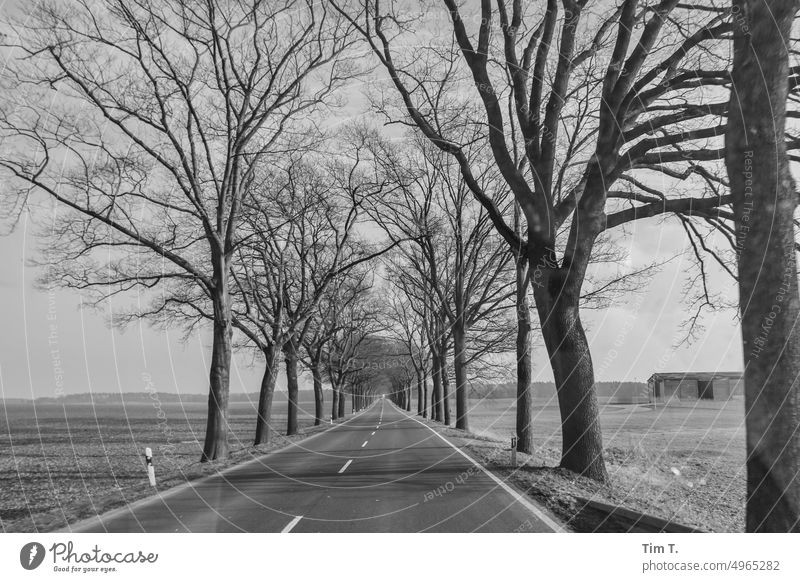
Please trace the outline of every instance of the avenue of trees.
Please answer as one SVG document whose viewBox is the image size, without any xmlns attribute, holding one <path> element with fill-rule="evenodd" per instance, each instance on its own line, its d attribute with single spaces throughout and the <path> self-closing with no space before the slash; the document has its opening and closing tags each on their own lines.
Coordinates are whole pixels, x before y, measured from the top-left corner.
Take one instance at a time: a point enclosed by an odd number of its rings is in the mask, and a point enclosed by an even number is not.
<svg viewBox="0 0 800 582">
<path fill-rule="evenodd" d="M 549 365 L 555 380 L 561 421 L 562 467 L 597 481 L 608 481 L 591 351 L 581 315 L 588 308 L 604 309 L 641 288 L 658 262 L 628 270 L 621 259 L 636 220 L 671 220 L 681 225 L 698 262 L 694 306 L 711 304 L 706 261 L 738 280 L 745 361 L 749 532 L 800 529 L 800 348 L 797 343 L 796 189 L 789 170 L 800 142 L 791 127 L 800 86 L 792 31 L 799 3 L 774 0 L 697 1 L 661 0 L 446 0 L 400 3 L 371 0 L 208 0 L 202 1 L 47 0 L 27 5 L 1 23 L 6 69 L 0 89 L 0 170 L 5 208 L 12 219 L 34 195 L 57 205 L 57 220 L 47 232 L 48 282 L 90 293 L 96 302 L 133 292 L 146 299 L 126 316 L 211 333 L 207 428 L 201 458 L 208 462 L 228 455 L 227 407 L 233 351 L 254 352 L 264 368 L 254 422 L 254 444 L 264 444 L 277 430 L 293 435 L 300 429 L 298 396 L 304 371 L 311 377 L 316 425 L 363 408 L 382 392 L 407 411 L 468 431 L 470 382 L 515 375 L 518 451 L 534 451 L 532 368 Z M 275 427 L 270 415 L 280 368 L 285 372 L 288 396 L 287 426 Z M 548 362 L 533 362 L 533 343 L 542 342 Z M 362 83 L 375 74 L 381 83 Z"/>
</svg>

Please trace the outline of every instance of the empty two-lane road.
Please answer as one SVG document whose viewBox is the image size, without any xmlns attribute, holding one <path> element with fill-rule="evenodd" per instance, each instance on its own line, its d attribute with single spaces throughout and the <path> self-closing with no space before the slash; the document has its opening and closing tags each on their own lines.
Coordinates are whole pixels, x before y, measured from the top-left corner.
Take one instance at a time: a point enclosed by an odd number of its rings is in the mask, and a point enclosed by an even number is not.
<svg viewBox="0 0 800 582">
<path fill-rule="evenodd" d="M 531 503 L 487 473 L 436 432 L 385 400 L 380 400 L 366 410 L 343 423 L 279 451 L 261 457 L 214 476 L 78 524 L 71 531 L 92 532 L 444 532 L 474 532 L 555 531 L 559 527 Z"/>
</svg>

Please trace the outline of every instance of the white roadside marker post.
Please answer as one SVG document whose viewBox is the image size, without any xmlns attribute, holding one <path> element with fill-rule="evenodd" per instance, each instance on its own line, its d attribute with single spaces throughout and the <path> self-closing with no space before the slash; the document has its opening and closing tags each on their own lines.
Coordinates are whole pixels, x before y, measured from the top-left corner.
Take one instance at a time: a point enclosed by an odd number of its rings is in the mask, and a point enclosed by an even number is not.
<svg viewBox="0 0 800 582">
<path fill-rule="evenodd" d="M 151 486 L 155 487 L 156 485 L 154 467 L 152 463 L 152 451 L 150 447 L 145 448 L 145 457 L 146 461 L 149 480 Z"/>
<path fill-rule="evenodd" d="M 517 464 L 517 452 L 516 448 L 517 444 L 517 438 L 512 436 L 511 441 L 511 466 L 516 468 Z"/>
</svg>

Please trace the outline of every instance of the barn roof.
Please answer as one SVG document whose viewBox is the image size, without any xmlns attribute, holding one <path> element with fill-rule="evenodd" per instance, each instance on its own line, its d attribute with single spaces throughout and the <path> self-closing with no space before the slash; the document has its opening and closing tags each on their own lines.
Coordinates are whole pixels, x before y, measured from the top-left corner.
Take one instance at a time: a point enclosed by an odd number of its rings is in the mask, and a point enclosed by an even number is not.
<svg viewBox="0 0 800 582">
<path fill-rule="evenodd" d="M 719 378 L 735 379 L 737 380 L 743 378 L 743 372 L 721 372 L 669 372 L 655 373 L 648 379 L 648 383 L 660 380 L 692 380 L 707 381 Z"/>
</svg>

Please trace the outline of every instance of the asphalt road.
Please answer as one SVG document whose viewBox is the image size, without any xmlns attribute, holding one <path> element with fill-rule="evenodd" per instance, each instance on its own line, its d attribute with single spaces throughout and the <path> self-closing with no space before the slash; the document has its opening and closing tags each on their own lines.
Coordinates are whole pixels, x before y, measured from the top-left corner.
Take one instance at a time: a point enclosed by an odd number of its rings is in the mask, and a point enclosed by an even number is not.
<svg viewBox="0 0 800 582">
<path fill-rule="evenodd" d="M 292 445 L 203 480 L 172 489 L 157 496 L 78 524 L 70 531 L 85 532 L 475 532 L 553 531 L 559 528 L 539 508 L 490 475 L 433 430 L 385 400 L 380 400 L 342 424 Z"/>
</svg>

